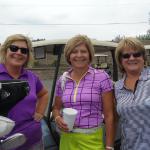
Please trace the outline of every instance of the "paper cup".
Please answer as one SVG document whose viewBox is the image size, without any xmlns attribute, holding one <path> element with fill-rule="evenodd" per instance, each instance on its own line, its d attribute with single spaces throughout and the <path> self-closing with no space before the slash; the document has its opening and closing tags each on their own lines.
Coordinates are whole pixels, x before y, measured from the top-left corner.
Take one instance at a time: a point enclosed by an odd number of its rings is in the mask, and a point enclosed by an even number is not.
<svg viewBox="0 0 150 150">
<path fill-rule="evenodd" d="M 15 125 L 15 122 L 12 120 L 8 118 L 1 116 L 0 117 L 0 137 L 1 137 L 8 134 L 10 131 L 11 133 L 11 131 Z"/>
<path fill-rule="evenodd" d="M 72 131 L 76 117 L 76 116 L 78 112 L 76 109 L 70 108 L 64 108 L 63 111 L 63 118 L 66 124 L 68 125 L 69 131 Z"/>
</svg>

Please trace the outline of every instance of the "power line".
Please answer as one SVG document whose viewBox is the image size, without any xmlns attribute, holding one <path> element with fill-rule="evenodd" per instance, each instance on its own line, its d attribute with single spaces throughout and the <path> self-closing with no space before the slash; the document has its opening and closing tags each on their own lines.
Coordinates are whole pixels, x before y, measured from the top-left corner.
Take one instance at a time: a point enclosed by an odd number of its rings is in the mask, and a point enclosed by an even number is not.
<svg viewBox="0 0 150 150">
<path fill-rule="evenodd" d="M 86 4 L 79 4 L 81 5 L 77 4 L 72 5 L 74 4 L 70 5 L 72 4 L 68 5 L 70 4 L 61 4 L 63 5 L 59 4 L 58 5 L 50 4 L 17 4 L 19 5 L 15 4 L 16 5 L 10 4 L 11 5 L 7 4 L 6 5 L 4 4 L 2 5 L 0 5 L 0 7 L 24 7 L 33 6 L 37 6 L 42 7 L 40 6 L 44 6 L 48 7 L 46 6 L 53 7 L 59 7 L 60 5 L 60 7 L 64 6 L 71 7 L 69 6 L 77 7 L 75 6 L 79 7 L 78 6 L 82 7 L 82 6 L 86 7 L 90 7 L 94 6 L 94 7 L 98 5 L 92 5 L 94 4 L 90 5 L 92 4 L 87 5 L 89 4 L 84 5 Z M 111 4 L 106 4 L 109 5 Z"/>
<path fill-rule="evenodd" d="M 94 4 L 75 4 L 77 3 L 73 4 L 45 4 L 41 3 L 43 4 L 39 3 L 41 4 L 0 4 L 0 7 L 99 7 L 98 5 Z M 101 4 L 101 6 L 117 6 L 115 5 L 119 6 L 123 6 L 121 5 L 125 6 L 128 5 L 126 6 L 131 5 L 129 6 L 133 5 L 135 6 L 137 5 L 141 5 L 139 6 L 144 5 L 149 5 L 150 3 L 150 2 L 142 3 L 143 4 L 139 3 L 128 3 L 124 2 L 126 3 L 114 3 L 116 4 L 112 3 L 107 4 L 105 3 Z"/>
<path fill-rule="evenodd" d="M 42 23 L 32 24 L 18 23 L 0 23 L 0 26 L 94 26 L 109 25 L 114 25 L 129 24 L 148 24 L 148 21 L 142 21 L 140 22 L 119 22 L 105 23 L 94 23 L 90 24 L 86 23 Z"/>
</svg>

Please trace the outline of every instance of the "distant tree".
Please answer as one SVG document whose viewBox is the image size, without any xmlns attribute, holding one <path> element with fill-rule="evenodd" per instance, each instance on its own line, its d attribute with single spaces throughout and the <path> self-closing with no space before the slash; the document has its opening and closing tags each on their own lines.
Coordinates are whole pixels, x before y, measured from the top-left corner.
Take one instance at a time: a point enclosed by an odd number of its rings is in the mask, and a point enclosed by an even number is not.
<svg viewBox="0 0 150 150">
<path fill-rule="evenodd" d="M 140 35 L 136 37 L 140 40 L 150 40 L 150 29 L 148 29 L 146 33 L 147 34 Z M 150 25 L 150 11 L 149 13 L 149 19 L 148 17 L 149 21 L 148 19 Z"/>
<path fill-rule="evenodd" d="M 146 31 L 148 32 L 147 33 L 142 35 L 137 36 L 138 39 L 141 40 L 150 40 L 150 29 Z"/>
<path fill-rule="evenodd" d="M 148 21 L 150 26 L 150 13 L 149 11 L 149 16 Z M 150 35 L 150 29 L 148 29 L 147 32 L 148 35 Z"/>
<path fill-rule="evenodd" d="M 117 36 L 111 41 L 116 42 L 117 42 L 117 43 L 121 41 L 119 40 L 121 40 L 126 36 L 121 36 L 119 35 Z"/>
<path fill-rule="evenodd" d="M 147 29 L 147 34 L 150 35 L 150 28 L 148 31 Z"/>
<path fill-rule="evenodd" d="M 42 38 L 44 39 L 32 39 L 32 42 L 40 41 L 44 41 L 46 39 Z"/>
</svg>

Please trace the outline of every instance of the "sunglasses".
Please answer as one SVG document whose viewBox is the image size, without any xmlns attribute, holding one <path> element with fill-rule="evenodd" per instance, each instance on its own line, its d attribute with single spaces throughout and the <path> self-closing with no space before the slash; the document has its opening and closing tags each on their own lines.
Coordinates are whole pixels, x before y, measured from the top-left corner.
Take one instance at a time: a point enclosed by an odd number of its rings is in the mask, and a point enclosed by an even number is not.
<svg viewBox="0 0 150 150">
<path fill-rule="evenodd" d="M 143 54 L 142 52 L 137 52 L 133 53 L 127 53 L 121 54 L 121 57 L 124 59 L 128 59 L 132 56 L 131 55 L 135 58 L 141 57 Z"/>
<path fill-rule="evenodd" d="M 17 52 L 20 48 L 21 53 L 24 54 L 28 54 L 29 53 L 29 49 L 27 48 L 22 48 L 14 45 L 10 45 L 9 48 L 11 52 Z"/>
</svg>

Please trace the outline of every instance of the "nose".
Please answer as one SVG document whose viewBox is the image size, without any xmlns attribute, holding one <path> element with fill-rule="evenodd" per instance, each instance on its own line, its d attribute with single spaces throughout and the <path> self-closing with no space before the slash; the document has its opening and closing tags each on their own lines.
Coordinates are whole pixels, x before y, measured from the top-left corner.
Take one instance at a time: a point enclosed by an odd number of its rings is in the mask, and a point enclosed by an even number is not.
<svg viewBox="0 0 150 150">
<path fill-rule="evenodd" d="M 78 53 L 77 53 L 78 58 L 79 57 L 83 54 L 79 51 Z"/>
<path fill-rule="evenodd" d="M 132 55 L 130 55 L 129 59 L 131 59 L 131 60 L 136 58 Z"/>
<path fill-rule="evenodd" d="M 20 49 L 18 49 L 16 53 L 18 53 L 22 54 Z"/>
</svg>

